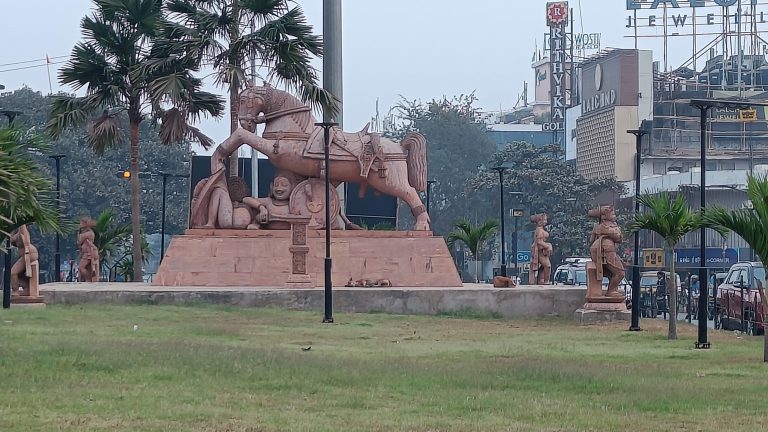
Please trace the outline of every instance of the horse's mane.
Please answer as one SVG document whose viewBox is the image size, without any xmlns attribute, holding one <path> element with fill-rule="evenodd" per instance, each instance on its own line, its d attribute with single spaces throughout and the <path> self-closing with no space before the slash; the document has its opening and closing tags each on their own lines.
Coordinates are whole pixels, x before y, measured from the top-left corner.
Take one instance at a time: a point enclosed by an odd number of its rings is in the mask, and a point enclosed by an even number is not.
<svg viewBox="0 0 768 432">
<path fill-rule="evenodd" d="M 265 114 L 272 113 L 293 108 L 306 107 L 306 104 L 293 95 L 286 91 L 269 86 L 265 86 L 265 105 L 263 109 Z M 306 130 L 311 125 L 315 125 L 310 111 L 305 111 L 291 114 L 287 116 L 293 120 L 302 130 Z"/>
</svg>

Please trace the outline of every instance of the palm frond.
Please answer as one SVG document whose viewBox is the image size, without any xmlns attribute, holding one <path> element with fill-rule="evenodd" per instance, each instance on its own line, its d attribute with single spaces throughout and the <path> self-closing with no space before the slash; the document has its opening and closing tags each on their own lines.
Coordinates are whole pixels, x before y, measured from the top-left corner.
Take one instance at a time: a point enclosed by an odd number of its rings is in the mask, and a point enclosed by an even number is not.
<svg viewBox="0 0 768 432">
<path fill-rule="evenodd" d="M 678 193 L 674 198 L 667 192 L 645 194 L 638 197 L 638 201 L 646 208 L 646 212 L 636 215 L 628 226 L 629 231 L 633 232 L 644 229 L 658 233 L 670 245 L 678 243 L 686 233 L 694 231 L 702 227 L 702 217 L 700 213 L 692 211 L 684 197 Z"/>
<path fill-rule="evenodd" d="M 713 206 L 706 209 L 703 213 L 703 220 L 706 227 L 722 231 L 732 231 L 746 241 L 763 263 L 768 262 L 768 177 L 764 176 L 749 176 L 747 184 L 747 193 L 753 205 L 753 209 L 745 209 L 727 210 L 719 206 Z"/>
<path fill-rule="evenodd" d="M 123 142 L 123 134 L 120 125 L 120 120 L 117 114 L 104 110 L 102 115 L 89 122 L 87 130 L 88 134 L 88 143 L 94 150 L 97 155 L 102 155 L 106 149 L 113 145 L 117 145 Z"/>
</svg>

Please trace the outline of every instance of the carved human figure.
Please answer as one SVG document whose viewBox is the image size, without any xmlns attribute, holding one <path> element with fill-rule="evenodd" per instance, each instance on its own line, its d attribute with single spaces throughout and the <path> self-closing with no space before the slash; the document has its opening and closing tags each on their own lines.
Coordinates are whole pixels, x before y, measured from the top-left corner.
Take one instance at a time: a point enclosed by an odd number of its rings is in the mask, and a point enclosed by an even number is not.
<svg viewBox="0 0 768 432">
<path fill-rule="evenodd" d="M 100 277 L 100 256 L 98 248 L 95 244 L 95 232 L 93 229 L 96 224 L 94 220 L 88 217 L 84 217 L 80 219 L 80 225 L 77 238 L 77 242 L 80 253 L 80 260 L 78 268 L 79 274 L 78 280 L 81 282 L 98 282 Z"/>
<path fill-rule="evenodd" d="M 590 252 L 592 261 L 588 267 L 588 291 L 587 296 L 588 300 L 602 297 L 602 282 L 604 275 L 610 279 L 605 297 L 623 299 L 623 295 L 617 290 L 624 275 L 624 265 L 617 252 L 617 244 L 622 242 L 623 238 L 621 229 L 617 223 L 615 211 L 613 206 L 601 206 L 588 212 L 589 217 L 599 220 L 594 226 L 590 238 Z"/>
<path fill-rule="evenodd" d="M 21 292 L 17 295 L 25 296 L 38 297 L 39 271 L 39 256 L 37 248 L 31 242 L 30 234 L 26 225 L 22 225 L 11 234 L 10 241 L 12 246 L 18 248 L 19 257 L 17 261 L 12 265 L 10 275 L 11 285 L 14 289 L 21 288 Z"/>
<path fill-rule="evenodd" d="M 294 187 L 293 181 L 286 175 L 281 175 L 279 172 L 274 178 L 271 185 L 269 197 L 263 198 L 252 198 L 246 202 L 255 212 L 254 222 L 248 226 L 248 229 L 257 229 L 261 228 L 272 229 L 290 229 L 290 222 L 277 220 L 276 215 L 290 215 L 289 200 Z"/>
<path fill-rule="evenodd" d="M 552 267 L 551 262 L 551 258 L 553 251 L 552 245 L 548 242 L 549 234 L 544 228 L 548 222 L 548 216 L 544 213 L 532 215 L 529 220 L 536 225 L 531 248 L 532 253 L 531 260 L 531 265 L 529 275 L 529 284 L 545 285 L 550 283 L 550 276 Z"/>
<path fill-rule="evenodd" d="M 250 189 L 245 181 L 239 177 L 229 177 L 224 181 L 223 172 L 199 181 L 193 192 L 191 227 L 199 228 L 245 229 L 252 223 L 254 214 L 252 207 L 255 203 L 252 198 Z"/>
</svg>

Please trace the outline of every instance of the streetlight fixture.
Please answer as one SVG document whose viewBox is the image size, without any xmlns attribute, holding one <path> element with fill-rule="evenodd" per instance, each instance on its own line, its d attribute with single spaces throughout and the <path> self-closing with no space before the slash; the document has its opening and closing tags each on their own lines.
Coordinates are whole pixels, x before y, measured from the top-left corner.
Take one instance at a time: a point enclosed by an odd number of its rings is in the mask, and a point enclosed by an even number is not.
<svg viewBox="0 0 768 432">
<path fill-rule="evenodd" d="M 12 266 L 11 257 L 11 250 L 10 237 L 6 241 L 6 250 L 4 256 L 3 288 L 2 308 L 6 309 L 10 308 L 11 300 L 11 286 L 10 275 Z M 8 125 L 12 127 L 15 117 L 22 113 L 21 111 L 11 110 L 0 110 L 0 113 L 8 118 Z"/>
<path fill-rule="evenodd" d="M 62 209 L 61 200 L 60 168 L 60 163 L 61 159 L 67 157 L 64 155 L 59 154 L 55 155 L 51 155 L 48 157 L 55 160 L 56 174 L 57 210 L 60 218 Z M 55 282 L 61 282 L 61 278 L 60 274 L 61 266 L 60 239 L 60 234 L 57 230 L 55 241 L 54 266 L 55 266 Z"/>
<path fill-rule="evenodd" d="M 332 306 L 332 281 L 331 234 L 330 195 L 329 153 L 330 135 L 330 129 L 339 124 L 332 122 L 321 122 L 314 125 L 324 128 L 324 149 L 325 209 L 325 248 L 324 271 L 324 314 L 323 323 L 333 323 Z"/>
<path fill-rule="evenodd" d="M 631 324 L 628 331 L 642 331 L 639 323 L 640 307 L 640 268 L 639 229 L 634 234 L 633 266 L 632 275 L 632 292 L 631 315 Z M 642 137 L 649 133 L 646 127 L 647 123 L 644 119 L 639 129 L 627 130 L 627 133 L 634 135 L 636 139 L 635 178 L 635 216 L 639 215 L 640 209 L 639 194 L 640 196 L 641 164 L 641 153 Z"/>
</svg>

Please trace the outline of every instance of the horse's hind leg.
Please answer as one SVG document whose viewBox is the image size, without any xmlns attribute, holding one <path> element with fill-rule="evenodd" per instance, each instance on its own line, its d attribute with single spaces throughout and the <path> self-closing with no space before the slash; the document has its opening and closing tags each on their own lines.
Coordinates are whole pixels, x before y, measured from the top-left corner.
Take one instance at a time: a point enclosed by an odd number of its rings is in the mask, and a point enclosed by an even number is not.
<svg viewBox="0 0 768 432">
<path fill-rule="evenodd" d="M 414 230 L 421 230 L 426 231 L 430 230 L 430 219 L 418 193 L 408 182 L 407 171 L 407 167 L 404 160 L 398 162 L 390 163 L 385 178 L 380 177 L 374 173 L 368 177 L 367 181 L 370 186 L 382 193 L 399 198 L 404 201 L 410 208 L 416 220 Z"/>
<path fill-rule="evenodd" d="M 399 197 L 402 199 L 408 204 L 416 220 L 413 230 L 420 231 L 430 230 L 430 219 L 425 207 L 421 200 L 418 193 L 414 188 L 409 186 L 405 192 L 404 196 Z"/>
</svg>

